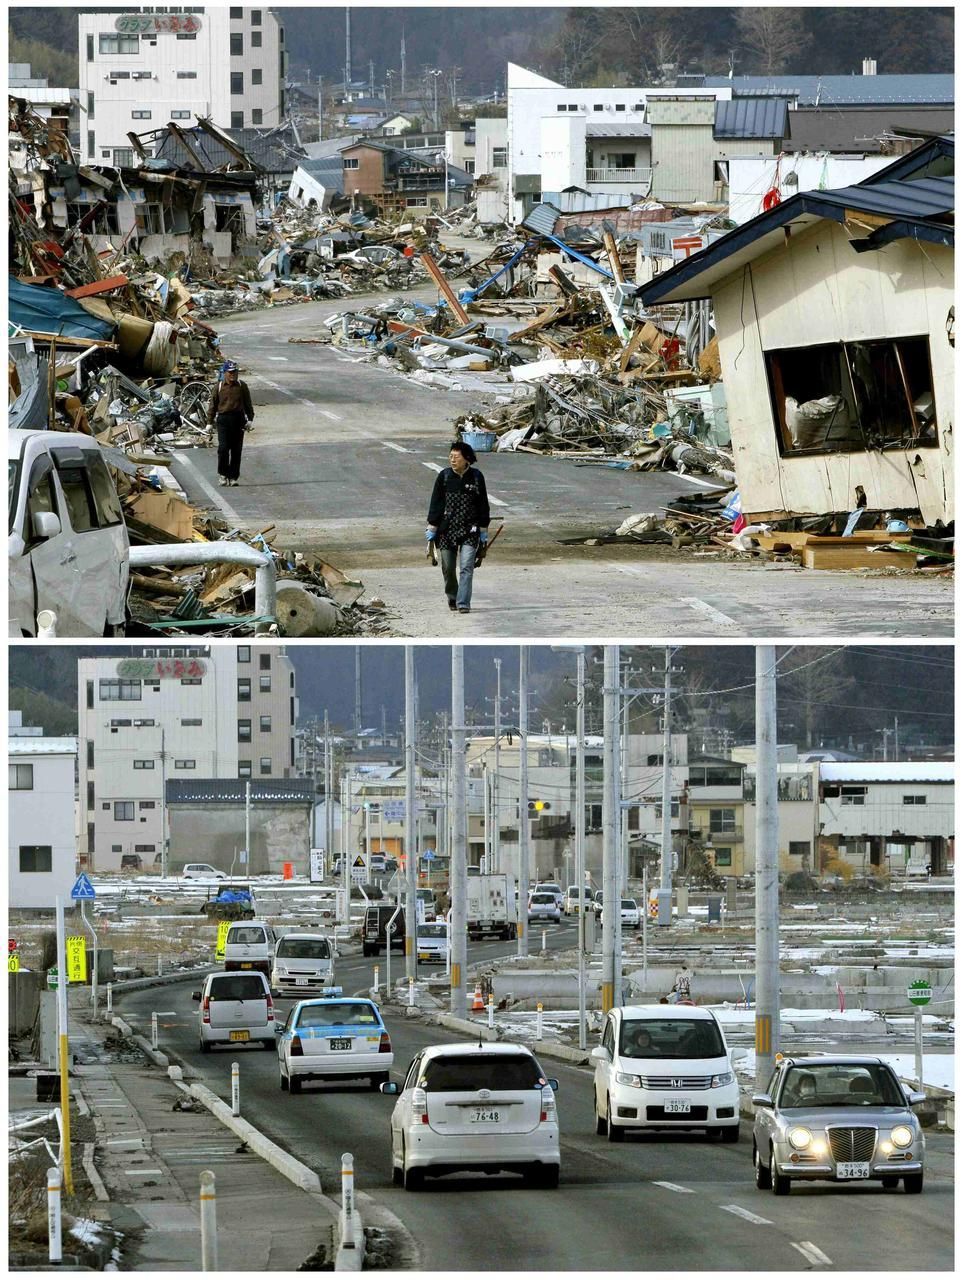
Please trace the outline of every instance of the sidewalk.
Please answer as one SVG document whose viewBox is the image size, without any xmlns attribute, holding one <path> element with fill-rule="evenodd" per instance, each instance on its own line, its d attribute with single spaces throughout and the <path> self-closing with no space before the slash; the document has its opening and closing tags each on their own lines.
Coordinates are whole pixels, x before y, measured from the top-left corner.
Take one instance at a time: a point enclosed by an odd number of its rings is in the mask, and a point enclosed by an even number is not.
<svg viewBox="0 0 963 1280">
<path fill-rule="evenodd" d="M 73 1012 L 70 1046 L 82 1064 L 72 1069 L 73 1092 L 91 1111 L 97 1134 L 95 1165 L 109 1192 L 111 1225 L 137 1240 L 125 1242 L 120 1270 L 193 1271 L 200 1270 L 199 1176 L 208 1169 L 216 1176 L 218 1270 L 294 1271 L 321 1247 L 333 1259 L 332 1234 L 335 1218 L 330 1201 L 298 1189 L 262 1159 L 247 1150 L 238 1138 L 155 1066 L 107 1060 L 102 1041 L 114 1028 L 83 1021 Z"/>
</svg>

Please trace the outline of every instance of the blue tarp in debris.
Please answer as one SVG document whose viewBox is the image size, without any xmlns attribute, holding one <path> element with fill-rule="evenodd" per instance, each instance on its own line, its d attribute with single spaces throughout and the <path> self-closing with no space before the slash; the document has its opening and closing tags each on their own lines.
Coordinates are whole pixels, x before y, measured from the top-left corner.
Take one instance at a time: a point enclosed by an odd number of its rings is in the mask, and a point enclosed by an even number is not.
<svg viewBox="0 0 963 1280">
<path fill-rule="evenodd" d="M 92 315 L 74 299 L 67 296 L 55 287 L 27 285 L 12 276 L 8 278 L 9 322 L 30 333 L 56 334 L 60 336 L 109 342 L 113 338 L 116 326 Z"/>
</svg>

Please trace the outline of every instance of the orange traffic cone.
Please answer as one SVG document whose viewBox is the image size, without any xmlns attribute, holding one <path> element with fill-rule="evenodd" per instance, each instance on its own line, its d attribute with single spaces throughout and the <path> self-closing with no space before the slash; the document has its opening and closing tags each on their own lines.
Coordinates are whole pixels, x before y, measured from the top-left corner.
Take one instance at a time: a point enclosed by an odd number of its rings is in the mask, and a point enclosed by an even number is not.
<svg viewBox="0 0 963 1280">
<path fill-rule="evenodd" d="M 472 1012 L 484 1012 L 485 1007 L 480 982 L 476 983 L 472 1001 Z"/>
</svg>

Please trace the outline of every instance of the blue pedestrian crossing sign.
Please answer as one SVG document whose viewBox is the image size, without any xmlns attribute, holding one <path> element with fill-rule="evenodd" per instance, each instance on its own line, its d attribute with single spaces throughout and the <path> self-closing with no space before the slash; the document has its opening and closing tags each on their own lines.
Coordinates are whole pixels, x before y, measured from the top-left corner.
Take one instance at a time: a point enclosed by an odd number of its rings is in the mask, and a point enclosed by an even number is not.
<svg viewBox="0 0 963 1280">
<path fill-rule="evenodd" d="M 93 900 L 95 897 L 95 890 L 88 877 L 85 873 L 81 873 L 78 877 L 71 891 L 71 898 L 75 900 Z"/>
</svg>

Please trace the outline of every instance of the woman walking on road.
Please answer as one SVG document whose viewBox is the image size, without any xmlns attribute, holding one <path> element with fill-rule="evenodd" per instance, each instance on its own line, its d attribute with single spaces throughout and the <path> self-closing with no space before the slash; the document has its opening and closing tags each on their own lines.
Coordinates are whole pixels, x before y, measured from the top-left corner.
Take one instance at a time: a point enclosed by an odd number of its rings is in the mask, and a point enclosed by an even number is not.
<svg viewBox="0 0 963 1280">
<path fill-rule="evenodd" d="M 215 389 L 208 421 L 217 425 L 218 445 L 218 479 L 220 485 L 238 486 L 244 432 L 253 421 L 254 411 L 247 383 L 239 380 L 237 363 L 229 362 L 224 367 L 224 377 Z"/>
<path fill-rule="evenodd" d="M 427 520 L 426 539 L 439 549 L 449 610 L 467 613 L 471 611 L 472 577 L 477 560 L 487 544 L 490 511 L 484 475 L 472 465 L 476 462 L 476 454 L 470 446 L 462 441 L 455 441 L 450 446 L 448 467 L 438 473 L 431 497 Z"/>
</svg>

